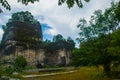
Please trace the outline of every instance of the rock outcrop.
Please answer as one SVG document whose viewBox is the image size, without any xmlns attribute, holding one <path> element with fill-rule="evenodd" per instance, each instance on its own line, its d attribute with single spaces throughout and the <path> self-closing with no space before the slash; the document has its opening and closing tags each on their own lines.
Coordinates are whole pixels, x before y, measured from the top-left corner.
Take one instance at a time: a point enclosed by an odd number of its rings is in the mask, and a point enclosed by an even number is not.
<svg viewBox="0 0 120 80">
<path fill-rule="evenodd" d="M 64 49 L 59 49 L 51 52 L 47 52 L 45 51 L 47 50 L 43 49 L 42 42 L 42 32 L 41 27 L 39 23 L 35 24 L 33 24 L 26 22 L 16 21 L 12 21 L 14 22 L 10 22 L 8 27 L 5 32 L 3 36 L 2 42 L 0 50 L 2 58 L 7 59 L 5 58 L 10 59 L 11 59 L 11 61 L 15 59 L 18 55 L 21 55 L 25 57 L 29 65 L 34 65 L 39 64 L 44 66 L 45 65 L 51 65 L 49 66 L 57 65 L 66 66 L 64 65 L 69 65 L 71 61 L 71 51 L 67 51 L 63 48 Z"/>
<path fill-rule="evenodd" d="M 10 23 L 9 24 L 9 25 L 5 32 L 3 36 L 1 48 L 1 53 L 5 55 L 15 55 L 15 57 L 19 55 L 23 55 L 26 59 L 28 63 L 34 63 L 35 59 L 36 59 L 36 55 L 39 54 L 40 51 L 42 46 L 42 32 L 41 27 L 39 23 L 37 24 L 31 24 L 26 22 L 14 21 Z"/>
</svg>

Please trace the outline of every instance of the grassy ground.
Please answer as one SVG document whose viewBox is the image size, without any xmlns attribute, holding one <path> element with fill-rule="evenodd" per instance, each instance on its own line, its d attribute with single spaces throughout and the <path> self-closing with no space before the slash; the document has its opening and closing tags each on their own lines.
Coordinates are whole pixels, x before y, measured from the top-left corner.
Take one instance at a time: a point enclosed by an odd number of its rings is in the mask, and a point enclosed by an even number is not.
<svg viewBox="0 0 120 80">
<path fill-rule="evenodd" d="M 114 80 L 109 78 L 108 79 L 105 75 L 104 77 L 103 70 L 102 68 L 97 69 L 99 68 L 93 67 L 80 67 L 82 68 L 78 68 L 76 72 L 67 74 L 63 74 L 51 76 L 42 77 L 32 78 L 26 78 L 22 80 Z"/>
</svg>

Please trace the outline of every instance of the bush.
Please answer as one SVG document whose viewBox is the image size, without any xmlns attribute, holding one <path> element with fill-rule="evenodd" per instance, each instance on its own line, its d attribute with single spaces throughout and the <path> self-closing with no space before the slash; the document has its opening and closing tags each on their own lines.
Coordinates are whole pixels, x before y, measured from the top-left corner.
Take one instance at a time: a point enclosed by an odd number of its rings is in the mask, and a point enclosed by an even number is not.
<svg viewBox="0 0 120 80">
<path fill-rule="evenodd" d="M 14 67 L 9 65 L 4 65 L 6 66 L 0 66 L 0 78 L 2 78 L 2 76 L 5 76 L 10 77 L 14 71 Z M 2 79 L 0 79 L 0 80 L 1 80 Z"/>
<path fill-rule="evenodd" d="M 22 56 L 18 56 L 15 60 L 14 66 L 15 66 L 16 71 L 20 72 L 26 67 L 27 63 L 26 59 Z"/>
<path fill-rule="evenodd" d="M 5 68 L 5 72 L 6 76 L 11 76 L 14 71 L 14 68 L 11 66 L 6 66 Z"/>
</svg>

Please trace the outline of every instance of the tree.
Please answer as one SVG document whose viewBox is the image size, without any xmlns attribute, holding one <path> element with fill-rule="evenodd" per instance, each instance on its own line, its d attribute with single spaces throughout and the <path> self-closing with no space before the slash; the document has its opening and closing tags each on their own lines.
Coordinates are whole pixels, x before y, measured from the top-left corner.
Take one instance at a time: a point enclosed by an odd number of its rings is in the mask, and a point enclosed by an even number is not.
<svg viewBox="0 0 120 80">
<path fill-rule="evenodd" d="M 68 37 L 66 41 L 67 41 L 67 45 L 66 46 L 67 50 L 73 51 L 75 48 L 75 44 L 74 40 L 70 37 Z"/>
<path fill-rule="evenodd" d="M 119 38 L 120 30 L 119 28 L 111 34 L 112 40 L 111 38 L 109 49 L 108 47 L 108 51 L 112 56 L 113 54 L 113 58 L 115 63 L 112 64 L 115 64 L 117 63 L 117 65 L 120 64 L 120 42 L 119 44 L 120 40 L 120 36 Z"/>
<path fill-rule="evenodd" d="M 63 38 L 63 36 L 59 34 L 53 37 L 53 41 L 56 45 L 56 48 L 61 49 L 66 49 L 67 51 L 71 51 L 75 48 L 75 44 L 74 39 L 73 41 L 71 37 L 66 38 L 68 39 Z"/>
<path fill-rule="evenodd" d="M 56 50 L 61 49 L 65 49 L 66 41 L 61 34 L 57 34 L 59 35 L 55 35 L 53 38 L 53 43 Z"/>
<path fill-rule="evenodd" d="M 81 37 L 76 39 L 80 42 L 82 42 L 90 39 L 92 38 L 89 38 L 93 36 L 91 34 L 92 30 L 90 26 L 89 27 L 86 20 L 85 19 L 81 19 L 80 18 L 79 23 L 77 26 L 80 30 L 79 35 Z"/>
<path fill-rule="evenodd" d="M 72 61 L 72 65 L 76 66 L 76 67 L 80 66 L 84 66 L 93 65 L 93 60 L 92 62 L 93 58 L 90 58 L 94 56 L 92 56 L 88 53 L 87 52 L 89 49 L 85 47 L 82 47 L 78 49 L 74 49 L 72 55 L 73 57 Z"/>
<path fill-rule="evenodd" d="M 115 10 L 116 16 L 120 22 L 120 0 L 119 3 L 116 9 Z"/>
<path fill-rule="evenodd" d="M 71 51 L 72 52 L 75 47 L 75 42 L 71 39 L 73 38 L 69 37 L 66 39 L 60 34 L 57 35 L 53 37 L 53 41 L 48 40 L 44 41 L 43 46 L 46 50 L 50 52 L 54 52 L 61 49 L 65 49 L 67 51 Z"/>
<path fill-rule="evenodd" d="M 58 0 L 58 5 L 63 5 L 61 4 L 66 3 L 68 7 L 69 8 L 73 7 L 75 3 L 76 4 L 77 4 L 78 7 L 81 8 L 83 7 L 82 0 Z M 7 1 L 8 0 L 1 0 L 0 3 L 1 5 L 2 3 L 2 6 L 8 10 L 11 10 L 11 7 Z M 38 0 L 17 0 L 17 1 L 22 3 L 23 4 L 28 5 L 28 3 L 33 3 L 37 1 L 40 1 Z M 91 0 L 84 0 L 85 2 L 89 2 Z M 3 12 L 1 8 L 0 9 L 0 13 Z"/>
<path fill-rule="evenodd" d="M 34 18 L 30 12 L 26 11 L 20 11 L 22 12 L 18 12 L 13 14 L 11 19 L 9 19 L 9 22 L 15 21 L 28 22 L 32 24 L 38 24 L 39 22 Z"/>
<path fill-rule="evenodd" d="M 60 34 L 57 35 L 53 37 L 53 42 L 57 42 L 62 41 L 64 40 L 63 36 Z"/>
<path fill-rule="evenodd" d="M 56 47 L 54 43 L 55 42 L 53 42 L 49 40 L 45 40 L 43 43 L 43 48 L 48 52 L 55 52 L 56 51 Z"/>
<path fill-rule="evenodd" d="M 91 63 L 95 65 L 99 65 L 99 64 L 103 65 L 104 70 L 107 75 L 109 75 L 110 71 L 110 66 L 112 62 L 113 60 L 114 62 L 114 55 L 109 53 L 109 50 L 108 50 L 111 43 L 112 36 L 111 38 L 111 36 L 112 32 L 119 28 L 119 22 L 115 15 L 115 12 L 114 12 L 117 6 L 117 4 L 112 3 L 110 8 L 106 9 L 104 13 L 103 14 L 101 10 L 99 10 L 95 11 L 93 16 L 91 16 L 91 20 L 90 20 L 88 25 L 86 21 L 84 20 L 86 19 L 81 19 L 77 27 L 80 29 L 80 34 L 79 32 L 80 38 L 78 38 L 80 41 L 81 42 L 80 47 L 80 51 L 83 51 L 85 52 L 83 53 L 87 55 L 82 57 L 82 58 L 84 57 L 88 58 L 87 61 L 89 61 L 89 63 Z M 90 61 L 89 58 L 88 57 L 92 58 L 91 59 Z M 82 55 L 83 52 L 81 52 Z M 117 55 L 119 55 L 118 53 Z M 89 56 L 87 56 L 88 54 Z"/>
<path fill-rule="evenodd" d="M 6 28 L 7 29 L 11 22 L 16 21 L 27 22 L 33 24 L 37 24 L 35 25 L 40 24 L 39 21 L 38 21 L 34 18 L 30 12 L 26 11 L 23 11 L 15 13 L 12 14 L 12 18 L 10 18 L 6 24 L 7 25 L 3 25 L 2 28 L 5 33 Z"/>
</svg>

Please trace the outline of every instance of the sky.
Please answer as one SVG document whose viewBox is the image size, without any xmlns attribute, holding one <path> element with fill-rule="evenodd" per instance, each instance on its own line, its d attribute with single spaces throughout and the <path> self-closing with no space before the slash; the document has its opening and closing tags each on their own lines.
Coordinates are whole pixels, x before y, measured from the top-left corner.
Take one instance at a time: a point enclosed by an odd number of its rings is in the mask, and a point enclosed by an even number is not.
<svg viewBox="0 0 120 80">
<path fill-rule="evenodd" d="M 112 0 L 90 0 L 89 4 L 83 1 L 83 8 L 78 8 L 75 4 L 73 8 L 69 9 L 66 4 L 61 5 L 63 6 L 58 6 L 58 0 L 39 0 L 39 2 L 35 2 L 34 4 L 29 3 L 27 6 L 20 4 L 22 3 L 17 3 L 17 0 L 7 0 L 11 6 L 11 11 L 8 11 L 3 8 L 4 12 L 0 14 L 0 41 L 2 38 L 3 32 L 1 26 L 8 22 L 8 19 L 11 18 L 11 15 L 16 12 L 24 11 L 28 11 L 32 13 L 32 14 L 41 24 L 43 32 L 43 37 L 44 41 L 46 39 L 52 40 L 52 37 L 55 35 L 60 34 L 65 38 L 69 37 L 69 36 L 74 40 L 78 37 L 79 29 L 76 27 L 78 23 L 80 18 L 85 18 L 88 22 L 90 18 L 90 17 L 93 13 L 96 10 L 100 9 L 104 11 L 105 9 L 110 7 L 110 4 Z M 120 1 L 118 0 L 113 0 L 116 1 Z"/>
</svg>

